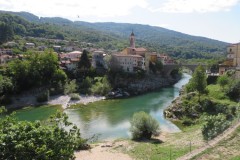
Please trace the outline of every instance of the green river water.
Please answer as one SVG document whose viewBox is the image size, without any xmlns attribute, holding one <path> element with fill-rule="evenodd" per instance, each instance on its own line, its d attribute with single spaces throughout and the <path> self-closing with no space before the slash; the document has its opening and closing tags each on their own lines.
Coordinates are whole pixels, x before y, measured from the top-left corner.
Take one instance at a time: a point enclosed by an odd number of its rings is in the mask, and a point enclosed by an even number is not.
<svg viewBox="0 0 240 160">
<path fill-rule="evenodd" d="M 129 130 L 130 124 L 130 120 L 132 116 L 135 112 L 141 111 L 145 111 L 151 115 L 159 121 L 161 130 L 165 132 L 178 132 L 181 130 L 172 123 L 164 118 L 163 111 L 171 102 L 175 98 L 179 95 L 179 91 L 184 84 L 188 83 L 191 76 L 183 73 L 183 78 L 177 83 L 171 87 L 160 89 L 159 91 L 153 92 L 138 96 L 125 99 L 111 100 L 106 100 L 88 104 L 86 106 L 74 109 L 66 109 L 65 112 L 69 115 L 69 120 L 77 125 L 80 129 L 81 133 L 84 138 L 88 138 L 94 135 L 98 135 L 98 139 L 101 140 L 115 138 L 125 138 L 131 136 Z M 59 107 L 40 107 L 36 108 L 21 110 L 17 111 L 17 116 L 21 120 L 34 120 L 38 119 L 43 120 L 56 111 Z"/>
</svg>

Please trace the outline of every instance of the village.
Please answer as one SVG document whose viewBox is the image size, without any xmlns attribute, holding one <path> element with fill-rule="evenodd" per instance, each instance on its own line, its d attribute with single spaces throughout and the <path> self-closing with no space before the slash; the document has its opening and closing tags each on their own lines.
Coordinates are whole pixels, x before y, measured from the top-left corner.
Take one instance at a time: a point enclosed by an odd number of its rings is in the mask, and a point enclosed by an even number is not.
<svg viewBox="0 0 240 160">
<path fill-rule="evenodd" d="M 124 72 L 133 73 L 139 69 L 143 70 L 147 73 L 151 73 L 150 72 L 149 64 L 152 63 L 153 65 L 160 61 L 163 65 L 168 64 L 177 64 L 174 60 L 166 54 L 164 53 L 149 52 L 146 48 L 140 47 L 135 47 L 135 36 L 133 32 L 132 32 L 129 39 L 130 45 L 120 52 L 116 51 L 108 51 L 101 48 L 95 48 L 94 44 L 90 43 L 74 41 L 75 42 L 71 42 L 64 40 L 55 39 L 35 38 L 31 37 L 25 39 L 33 39 L 38 42 L 47 41 L 51 44 L 50 46 L 38 45 L 32 42 L 26 42 L 22 48 L 22 50 L 25 51 L 41 53 L 48 49 L 52 49 L 58 55 L 59 61 L 59 65 L 63 70 L 68 71 L 74 71 L 77 67 L 77 65 L 81 57 L 83 50 L 88 50 L 90 54 L 91 66 L 97 70 L 108 70 L 111 65 L 109 64 L 109 60 L 112 56 L 117 61 L 116 65 L 121 68 Z M 25 56 L 21 53 L 16 54 L 14 48 L 18 48 L 19 44 L 15 42 L 8 42 L 2 45 L 5 47 L 0 49 L 0 65 L 3 65 L 12 60 L 17 58 L 21 59 Z"/>
</svg>

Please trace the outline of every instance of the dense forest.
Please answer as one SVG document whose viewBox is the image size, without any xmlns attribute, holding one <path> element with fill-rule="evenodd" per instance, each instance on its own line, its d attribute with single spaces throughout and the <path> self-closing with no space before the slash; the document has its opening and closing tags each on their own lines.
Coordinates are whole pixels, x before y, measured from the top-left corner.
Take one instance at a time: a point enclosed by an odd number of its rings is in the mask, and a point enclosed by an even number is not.
<svg viewBox="0 0 240 160">
<path fill-rule="evenodd" d="M 97 46 L 109 50 L 121 50 L 128 45 L 128 38 L 131 31 L 133 30 L 136 36 L 136 45 L 139 47 L 146 47 L 151 51 L 155 51 L 168 54 L 176 59 L 182 60 L 191 59 L 222 59 L 225 55 L 226 47 L 228 43 L 223 42 L 202 37 L 193 36 L 170 30 L 164 28 L 138 24 L 116 23 L 109 22 L 107 23 L 92 23 L 77 21 L 73 22 L 69 20 L 57 17 L 51 18 L 43 17 L 39 17 L 27 12 L 13 12 L 1 11 L 0 14 L 0 32 L 3 31 L 4 27 L 9 29 L 6 33 L 23 36 L 28 36 L 60 39 L 75 40 L 82 42 L 93 43 Z M 9 36 L 5 41 L 13 39 L 13 36 Z M 1 41 L 5 38 L 1 35 Z"/>
</svg>

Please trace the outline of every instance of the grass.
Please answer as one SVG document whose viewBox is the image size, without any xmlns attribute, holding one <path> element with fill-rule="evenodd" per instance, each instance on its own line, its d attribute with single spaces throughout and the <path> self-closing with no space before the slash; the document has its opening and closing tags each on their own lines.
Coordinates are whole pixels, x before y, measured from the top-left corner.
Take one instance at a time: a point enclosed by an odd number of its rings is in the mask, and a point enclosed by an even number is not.
<svg viewBox="0 0 240 160">
<path fill-rule="evenodd" d="M 207 96 L 211 97 L 212 98 L 216 101 L 223 104 L 236 105 L 237 105 L 237 103 L 233 101 L 230 100 L 224 93 L 223 89 L 218 85 L 208 85 L 207 88 L 209 92 Z"/>
<path fill-rule="evenodd" d="M 170 134 L 165 135 L 165 137 L 158 140 L 154 139 L 150 141 L 137 142 L 129 140 L 129 144 L 131 147 L 131 149 L 127 149 L 123 151 L 131 156 L 135 159 L 161 160 L 162 159 L 175 159 L 184 155 L 190 152 L 190 142 L 191 144 L 191 151 L 207 143 L 203 139 L 202 135 L 201 130 L 202 121 L 197 121 L 200 123 L 198 124 L 187 127 L 185 126 L 180 126 L 182 132 Z M 209 155 L 210 153 L 211 157 L 203 157 L 203 159 L 223 159 L 240 160 L 240 128 L 238 128 L 237 132 L 229 138 L 218 144 L 218 148 L 215 150 L 210 149 L 206 150 L 202 156 Z M 211 99 L 219 103 L 226 104 L 230 106 L 238 104 L 232 101 L 226 96 L 222 90 L 219 85 L 208 85 L 208 91 L 209 91 L 208 95 L 202 95 L 201 99 L 202 98 L 206 97 Z M 197 103 L 197 96 L 192 97 L 190 102 L 187 103 Z M 176 124 L 180 123 L 177 120 L 175 123 Z"/>
<path fill-rule="evenodd" d="M 210 148 L 206 150 L 202 153 L 192 158 L 192 160 L 203 159 L 220 160 L 224 159 L 225 160 L 240 160 L 240 127 L 238 127 L 236 131 L 232 134 L 223 140 L 214 147 Z"/>
<path fill-rule="evenodd" d="M 125 150 L 125 153 L 129 154 L 131 156 L 136 159 L 147 159 L 152 160 L 171 159 L 175 159 L 186 154 L 191 151 L 190 150 L 190 142 L 191 144 L 191 148 L 192 150 L 196 148 L 197 148 L 205 143 L 203 140 L 201 133 L 201 125 L 196 125 L 192 126 L 183 128 L 183 132 L 168 134 L 159 139 L 153 139 L 149 141 L 142 141 L 138 142 L 129 140 L 129 144 L 133 147 L 129 150 Z"/>
</svg>

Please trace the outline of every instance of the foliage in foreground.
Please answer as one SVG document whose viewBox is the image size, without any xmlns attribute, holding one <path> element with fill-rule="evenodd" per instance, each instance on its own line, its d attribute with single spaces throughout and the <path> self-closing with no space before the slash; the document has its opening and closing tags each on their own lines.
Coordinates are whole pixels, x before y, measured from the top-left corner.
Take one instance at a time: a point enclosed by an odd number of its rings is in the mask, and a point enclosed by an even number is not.
<svg viewBox="0 0 240 160">
<path fill-rule="evenodd" d="M 134 114 L 132 119 L 130 123 L 131 123 L 131 127 L 130 130 L 132 134 L 132 138 L 136 140 L 141 139 L 150 139 L 152 135 L 158 135 L 159 133 L 159 124 L 157 120 L 152 117 L 148 114 L 142 111 Z"/>
<path fill-rule="evenodd" d="M 82 139 L 78 128 L 67 121 L 68 118 L 66 114 L 58 112 L 56 115 L 52 116 L 47 125 L 42 123 L 38 121 L 33 122 L 23 121 L 19 121 L 13 118 L 13 114 L 4 117 L 0 119 L 0 155 L 1 159 L 23 159 L 27 160 L 38 159 L 44 160 L 45 159 L 51 159 L 55 160 L 62 159 L 74 159 L 74 150 L 83 149 L 87 147 L 86 140 Z M 65 130 L 67 126 L 68 130 Z"/>
<path fill-rule="evenodd" d="M 213 115 L 207 116 L 205 119 L 205 123 L 203 124 L 202 131 L 203 137 L 205 140 L 209 140 L 212 139 L 223 132 L 223 131 L 229 127 L 230 123 L 226 118 L 225 115 L 221 114 L 216 115 L 218 116 Z"/>
</svg>

